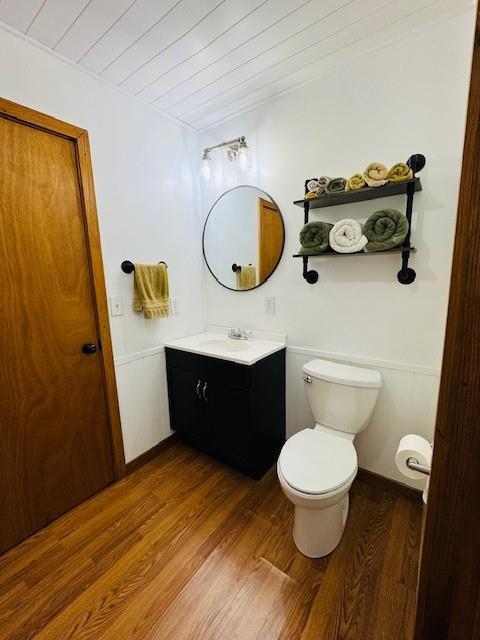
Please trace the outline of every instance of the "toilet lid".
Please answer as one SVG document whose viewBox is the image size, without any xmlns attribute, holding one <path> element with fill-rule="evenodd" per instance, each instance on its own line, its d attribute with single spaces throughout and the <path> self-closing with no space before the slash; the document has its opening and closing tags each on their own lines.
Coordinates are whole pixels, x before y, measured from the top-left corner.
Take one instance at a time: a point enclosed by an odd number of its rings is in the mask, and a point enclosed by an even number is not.
<svg viewBox="0 0 480 640">
<path fill-rule="evenodd" d="M 340 436 L 332 435 L 307 428 L 289 438 L 283 447 L 279 457 L 279 466 L 285 481 L 293 488 L 303 493 L 314 494 L 324 494 L 334 491 L 353 480 L 357 471 L 357 457 L 355 449 L 351 441 Z"/>
</svg>

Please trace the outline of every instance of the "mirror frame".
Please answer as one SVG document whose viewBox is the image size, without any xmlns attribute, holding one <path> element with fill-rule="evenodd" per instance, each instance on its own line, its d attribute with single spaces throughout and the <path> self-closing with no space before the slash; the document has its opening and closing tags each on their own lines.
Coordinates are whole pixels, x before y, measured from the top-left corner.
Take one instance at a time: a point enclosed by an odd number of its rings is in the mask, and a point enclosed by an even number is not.
<svg viewBox="0 0 480 640">
<path fill-rule="evenodd" d="M 223 192 L 215 201 L 211 207 L 203 225 L 202 238 L 202 252 L 205 263 L 209 271 L 219 285 L 229 290 L 240 293 L 247 293 L 256 289 L 265 284 L 268 280 L 275 272 L 282 258 L 285 246 L 285 225 L 283 215 L 278 205 L 268 192 L 255 185 L 243 184 L 234 187 Z M 207 259 L 205 252 L 205 232 L 208 221 L 214 208 L 223 196 L 237 189 L 246 187 L 254 188 L 260 191 L 268 197 L 278 210 L 281 220 L 283 232 L 283 240 L 278 259 L 273 269 L 269 275 L 264 281 L 249 289 L 235 289 L 228 286 L 220 281 L 212 270 Z"/>
</svg>

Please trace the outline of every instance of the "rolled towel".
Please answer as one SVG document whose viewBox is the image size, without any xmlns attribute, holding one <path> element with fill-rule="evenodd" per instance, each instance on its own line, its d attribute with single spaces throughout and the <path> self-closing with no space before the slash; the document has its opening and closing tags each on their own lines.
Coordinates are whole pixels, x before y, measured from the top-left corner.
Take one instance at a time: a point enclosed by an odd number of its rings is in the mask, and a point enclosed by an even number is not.
<svg viewBox="0 0 480 640">
<path fill-rule="evenodd" d="M 333 178 L 328 181 L 325 187 L 325 192 L 328 194 L 333 194 L 345 191 L 346 183 L 346 179 L 341 177 L 336 177 L 338 178 Z"/>
<path fill-rule="evenodd" d="M 413 175 L 413 170 L 406 164 L 401 162 L 393 165 L 390 169 L 388 173 L 388 179 L 393 182 L 395 182 L 412 179 Z"/>
<path fill-rule="evenodd" d="M 329 177 L 325 176 L 321 176 L 318 180 L 318 184 L 317 191 L 318 195 L 322 195 L 326 192 L 325 190 L 327 185 L 330 181 L 331 180 Z"/>
<path fill-rule="evenodd" d="M 364 248 L 368 241 L 364 234 L 363 235 L 362 227 L 358 221 L 351 219 L 345 219 L 336 223 L 330 231 L 329 238 L 330 245 L 335 252 L 342 253 L 353 253 L 361 251 Z"/>
<path fill-rule="evenodd" d="M 364 227 L 364 231 L 369 243 L 365 246 L 364 251 L 368 253 L 388 250 L 402 245 L 407 235 L 409 227 L 407 219 L 402 213 L 394 209 L 384 209 L 376 212 L 371 215 L 366 222 Z"/>
<path fill-rule="evenodd" d="M 357 190 L 362 188 L 366 186 L 365 178 L 360 174 L 356 173 L 347 180 L 345 189 L 346 191 L 353 190 Z"/>
<path fill-rule="evenodd" d="M 332 224 L 318 221 L 314 221 L 306 224 L 302 229 L 300 233 L 300 240 L 301 246 L 299 253 L 303 255 L 314 255 L 324 253 L 329 250 L 329 233 L 333 226 Z"/>
<path fill-rule="evenodd" d="M 308 192 L 316 192 L 318 189 L 319 185 L 319 181 L 316 179 L 309 179 L 307 183 L 307 188 Z"/>
<path fill-rule="evenodd" d="M 386 166 L 381 163 L 376 162 L 369 164 L 363 173 L 363 176 L 367 185 L 371 187 L 375 187 L 382 186 L 388 182 L 388 170 Z"/>
<path fill-rule="evenodd" d="M 309 191 L 305 196 L 304 200 L 305 199 L 307 199 L 316 198 L 318 195 L 316 191 Z"/>
</svg>

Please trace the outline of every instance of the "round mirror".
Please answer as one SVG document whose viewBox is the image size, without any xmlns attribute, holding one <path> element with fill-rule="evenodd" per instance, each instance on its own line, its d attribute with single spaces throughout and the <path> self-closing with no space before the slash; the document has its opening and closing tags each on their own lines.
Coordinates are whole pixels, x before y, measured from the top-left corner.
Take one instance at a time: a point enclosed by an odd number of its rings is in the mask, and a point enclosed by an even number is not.
<svg viewBox="0 0 480 640">
<path fill-rule="evenodd" d="M 205 223 L 203 234 L 203 251 L 206 263 L 211 273 L 220 284 L 232 290 L 250 290 L 264 283 L 276 269 L 283 251 L 285 234 L 282 215 L 274 200 L 265 192 L 253 186 L 239 186 L 222 194 L 212 207 Z"/>
</svg>

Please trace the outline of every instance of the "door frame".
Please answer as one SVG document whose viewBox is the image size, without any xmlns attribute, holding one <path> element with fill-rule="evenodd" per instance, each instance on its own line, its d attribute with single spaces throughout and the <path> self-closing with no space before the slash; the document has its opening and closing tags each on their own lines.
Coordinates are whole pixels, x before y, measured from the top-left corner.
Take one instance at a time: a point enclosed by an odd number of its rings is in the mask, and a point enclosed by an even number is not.
<svg viewBox="0 0 480 640">
<path fill-rule="evenodd" d="M 101 347 L 98 352 L 100 359 L 105 396 L 112 455 L 113 468 L 115 480 L 123 478 L 126 474 L 126 468 L 115 374 L 104 274 L 91 159 L 88 132 L 85 130 L 29 108 L 0 97 L 0 116 L 16 122 L 60 136 L 73 142 L 75 148 L 86 245 L 92 289 L 95 318 Z"/>
<path fill-rule="evenodd" d="M 259 285 L 265 282 L 276 269 L 279 263 L 279 261 L 283 252 L 285 241 L 285 231 L 283 219 L 280 211 L 277 205 L 272 199 L 268 200 L 259 196 L 258 201 L 258 279 Z M 265 276 L 262 269 L 262 254 L 264 230 L 263 225 L 263 213 L 264 209 L 277 212 L 282 226 L 283 237 L 281 251 L 273 270 Z M 264 276 L 262 280 L 262 275 Z"/>
<path fill-rule="evenodd" d="M 426 514 L 419 577 L 415 640 L 451 640 L 480 638 L 480 374 L 480 235 L 477 231 L 480 215 L 480 15 L 477 9 L 477 17 L 459 199 L 449 303 L 430 486 Z"/>
</svg>

